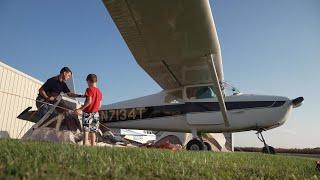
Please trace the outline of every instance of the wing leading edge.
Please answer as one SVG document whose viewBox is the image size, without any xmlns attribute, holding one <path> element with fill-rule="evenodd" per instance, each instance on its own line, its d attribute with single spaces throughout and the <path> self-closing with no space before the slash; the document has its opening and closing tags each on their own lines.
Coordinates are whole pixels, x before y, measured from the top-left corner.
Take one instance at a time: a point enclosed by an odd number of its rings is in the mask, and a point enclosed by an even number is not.
<svg viewBox="0 0 320 180">
<path fill-rule="evenodd" d="M 221 57 L 220 46 L 209 2 L 208 0 L 112 0 L 103 0 L 106 7 L 122 36 L 139 65 L 164 89 L 171 89 L 189 85 L 208 83 L 213 83 L 212 61 L 214 63 L 219 81 L 223 81 L 223 70 Z M 212 54 L 213 60 L 211 59 Z"/>
</svg>

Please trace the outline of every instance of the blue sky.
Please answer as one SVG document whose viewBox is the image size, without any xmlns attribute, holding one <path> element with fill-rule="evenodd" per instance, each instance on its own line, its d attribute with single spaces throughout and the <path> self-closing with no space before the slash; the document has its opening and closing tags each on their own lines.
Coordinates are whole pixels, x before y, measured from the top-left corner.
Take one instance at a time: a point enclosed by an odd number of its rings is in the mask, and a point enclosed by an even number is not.
<svg viewBox="0 0 320 180">
<path fill-rule="evenodd" d="M 320 74 L 319 70 L 320 62 L 320 0 L 303 1 L 299 0 L 273 0 L 267 1 L 245 0 L 240 1 L 236 0 L 222 1 L 211 1 L 212 8 L 221 46 L 224 66 L 225 79 L 237 86 L 244 93 L 283 95 L 292 98 L 304 95 L 306 103 L 300 108 L 295 110 L 285 125 L 281 127 L 266 133 L 266 137 L 269 143 L 277 147 L 320 147 L 320 123 L 318 113 L 320 94 Z M 85 88 L 85 78 L 88 73 L 96 73 L 99 77 L 99 84 L 104 94 L 104 103 L 107 104 L 146 95 L 160 91 L 160 87 L 138 66 L 105 8 L 101 0 L 57 0 L 53 1 L 33 0 L 24 1 L 16 0 L 0 0 L 0 60 L 42 81 L 56 74 L 62 66 L 70 66 L 74 72 L 76 87 L 79 92 L 83 92 Z M 262 145 L 256 138 L 253 132 L 235 134 L 236 145 L 243 146 L 258 146 Z"/>
</svg>

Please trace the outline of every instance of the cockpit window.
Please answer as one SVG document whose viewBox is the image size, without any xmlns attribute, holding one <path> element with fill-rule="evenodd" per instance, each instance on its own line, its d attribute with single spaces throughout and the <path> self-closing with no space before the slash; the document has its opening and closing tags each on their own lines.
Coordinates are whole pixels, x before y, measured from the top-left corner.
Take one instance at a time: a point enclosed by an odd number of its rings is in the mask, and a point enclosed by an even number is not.
<svg viewBox="0 0 320 180">
<path fill-rule="evenodd" d="M 201 99 L 210 98 L 214 98 L 216 97 L 213 90 L 213 86 L 200 86 L 198 87 L 190 87 L 186 89 L 187 97 L 190 99 Z"/>
<path fill-rule="evenodd" d="M 186 94 L 188 99 L 201 99 L 212 98 L 216 98 L 216 95 L 215 95 L 213 86 L 208 85 L 204 86 L 205 85 L 201 86 L 193 87 L 188 87 L 186 90 Z M 240 91 L 236 88 L 229 84 L 225 82 L 223 82 L 219 85 L 221 85 L 221 90 L 223 91 L 223 95 L 226 97 L 228 96 L 232 96 L 240 94 Z"/>
</svg>

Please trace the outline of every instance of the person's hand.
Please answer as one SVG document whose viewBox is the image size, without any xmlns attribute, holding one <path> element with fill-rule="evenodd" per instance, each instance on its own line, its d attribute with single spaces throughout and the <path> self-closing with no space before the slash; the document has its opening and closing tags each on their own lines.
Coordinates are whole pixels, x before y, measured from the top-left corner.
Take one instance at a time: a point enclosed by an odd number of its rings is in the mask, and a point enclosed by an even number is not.
<svg viewBox="0 0 320 180">
<path fill-rule="evenodd" d="M 47 100 L 50 101 L 54 101 L 55 99 L 55 97 L 51 96 L 50 97 L 49 96 Z"/>
<path fill-rule="evenodd" d="M 79 98 L 85 98 L 87 96 L 79 94 L 76 96 Z"/>
<path fill-rule="evenodd" d="M 81 109 L 77 109 L 73 112 L 77 115 L 81 115 L 82 114 L 82 110 Z"/>
</svg>

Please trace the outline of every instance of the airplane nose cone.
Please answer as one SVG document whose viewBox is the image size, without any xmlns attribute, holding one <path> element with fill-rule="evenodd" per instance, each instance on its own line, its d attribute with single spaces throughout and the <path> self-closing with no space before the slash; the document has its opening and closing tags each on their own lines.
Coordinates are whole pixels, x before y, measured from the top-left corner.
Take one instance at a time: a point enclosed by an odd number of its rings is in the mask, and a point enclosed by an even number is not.
<svg viewBox="0 0 320 180">
<path fill-rule="evenodd" d="M 291 102 L 293 106 L 293 108 L 295 108 L 301 106 L 303 101 L 304 101 L 304 98 L 303 97 L 299 97 L 294 99 L 291 101 Z"/>
</svg>

